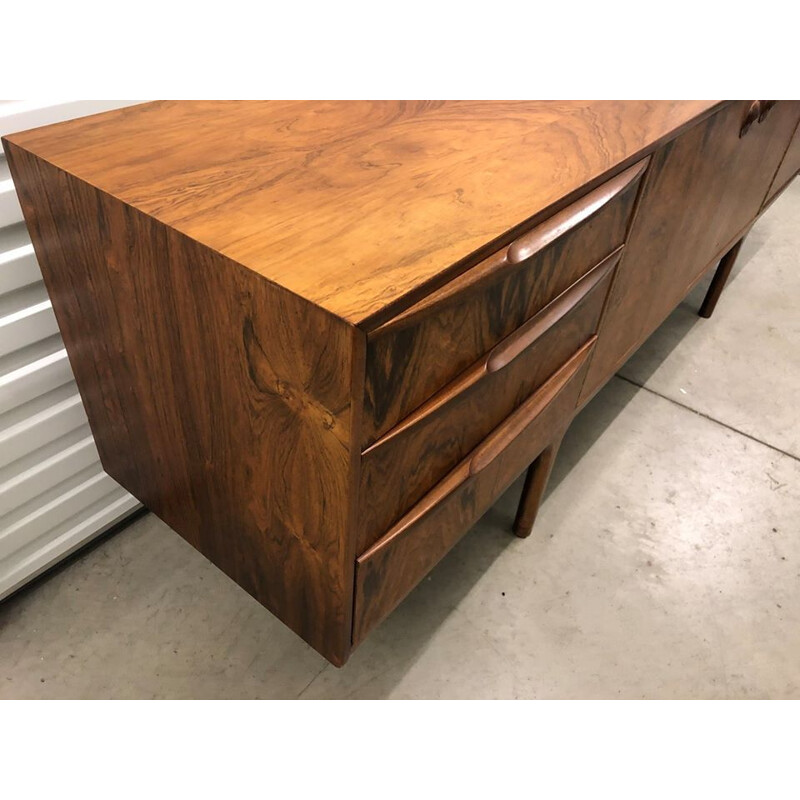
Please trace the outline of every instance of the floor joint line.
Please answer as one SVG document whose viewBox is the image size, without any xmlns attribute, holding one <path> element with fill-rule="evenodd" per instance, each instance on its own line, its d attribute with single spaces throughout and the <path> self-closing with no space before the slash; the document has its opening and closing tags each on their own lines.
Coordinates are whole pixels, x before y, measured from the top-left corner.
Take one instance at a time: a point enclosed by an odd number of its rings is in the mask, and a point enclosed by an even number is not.
<svg viewBox="0 0 800 800">
<path fill-rule="evenodd" d="M 662 394 L 648 387 L 620 374 L 615 376 L 636 387 L 644 390 L 677 406 L 693 413 L 716 424 L 790 458 L 800 463 L 800 457 L 778 447 L 754 436 L 738 429 L 703 412 L 699 411 L 672 398 Z"/>
<path fill-rule="evenodd" d="M 325 663 L 322 667 L 314 676 L 304 687 L 298 694 L 295 699 L 301 699 L 304 694 L 310 687 L 331 664 Z"/>
</svg>

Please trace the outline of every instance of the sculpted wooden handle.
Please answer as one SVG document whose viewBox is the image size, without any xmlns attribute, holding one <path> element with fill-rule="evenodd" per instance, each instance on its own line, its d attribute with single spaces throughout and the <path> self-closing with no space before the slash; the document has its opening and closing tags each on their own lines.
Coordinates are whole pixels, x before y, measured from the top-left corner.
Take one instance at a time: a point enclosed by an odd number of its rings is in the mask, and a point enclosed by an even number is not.
<svg viewBox="0 0 800 800">
<path fill-rule="evenodd" d="M 514 265 L 526 260 L 597 212 L 632 183 L 639 178 L 649 163 L 648 157 L 622 172 L 582 198 L 553 216 L 516 240 L 507 248 L 506 259 L 507 263 Z"/>
<path fill-rule="evenodd" d="M 555 400 L 586 361 L 596 338 L 594 335 L 587 343 L 538 390 L 497 428 L 486 439 L 474 452 L 470 461 L 469 475 L 475 475 L 484 469 L 502 453 L 548 405 Z"/>
<path fill-rule="evenodd" d="M 616 265 L 621 256 L 624 247 L 620 247 L 538 313 L 491 350 L 486 360 L 486 372 L 491 373 L 499 371 L 507 366 L 530 346 L 544 333 L 568 314 L 588 295 L 597 284 L 601 282 Z"/>
<path fill-rule="evenodd" d="M 746 114 L 740 129 L 739 138 L 741 138 L 745 136 L 752 126 L 759 118 L 761 111 L 760 101 L 756 100 L 750 106 Z"/>
<path fill-rule="evenodd" d="M 359 561 L 364 561 L 391 540 L 402 534 L 434 509 L 469 479 L 484 469 L 505 450 L 546 407 L 555 400 L 586 361 L 597 337 L 593 336 L 576 354 L 553 375 L 526 401 L 499 426 L 473 451 L 472 455 L 463 461 L 417 503 L 371 547 L 359 557 Z"/>
</svg>

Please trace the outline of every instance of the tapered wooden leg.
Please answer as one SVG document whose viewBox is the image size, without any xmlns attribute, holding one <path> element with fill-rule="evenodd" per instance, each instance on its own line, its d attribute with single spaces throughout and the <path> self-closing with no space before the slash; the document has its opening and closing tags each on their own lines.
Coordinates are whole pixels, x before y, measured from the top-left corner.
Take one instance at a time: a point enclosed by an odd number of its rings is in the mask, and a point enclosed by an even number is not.
<svg viewBox="0 0 800 800">
<path fill-rule="evenodd" d="M 724 255 L 720 261 L 699 312 L 699 316 L 706 318 L 710 318 L 714 310 L 725 285 L 729 277 L 744 240 L 744 236 Z"/>
<path fill-rule="evenodd" d="M 549 445 L 531 465 L 528 469 L 518 509 L 513 528 L 514 533 L 521 538 L 529 536 L 532 530 L 544 492 L 552 470 L 561 441 L 561 437 L 550 445 Z"/>
</svg>

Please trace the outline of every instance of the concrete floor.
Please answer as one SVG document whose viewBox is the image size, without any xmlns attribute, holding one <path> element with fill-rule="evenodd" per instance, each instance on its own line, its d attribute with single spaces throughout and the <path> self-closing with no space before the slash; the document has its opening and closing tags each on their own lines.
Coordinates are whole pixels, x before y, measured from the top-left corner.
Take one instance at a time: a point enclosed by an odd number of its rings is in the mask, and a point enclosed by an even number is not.
<svg viewBox="0 0 800 800">
<path fill-rule="evenodd" d="M 0 606 L 0 697 L 63 698 L 800 698 L 800 354 L 800 180 L 796 182 L 750 233 L 736 270 L 711 321 L 695 316 L 708 281 L 699 287 L 576 420 L 566 438 L 533 537 L 519 541 L 508 533 L 521 484 L 514 485 L 386 622 L 381 625 L 340 671 L 326 662 L 155 517 L 146 516 Z"/>
</svg>

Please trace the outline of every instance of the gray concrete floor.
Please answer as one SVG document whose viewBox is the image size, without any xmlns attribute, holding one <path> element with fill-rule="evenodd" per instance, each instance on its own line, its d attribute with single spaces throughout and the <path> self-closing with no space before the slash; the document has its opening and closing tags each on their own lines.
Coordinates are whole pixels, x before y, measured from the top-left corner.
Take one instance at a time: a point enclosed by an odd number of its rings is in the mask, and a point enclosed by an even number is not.
<svg viewBox="0 0 800 800">
<path fill-rule="evenodd" d="M 521 485 L 513 486 L 340 671 L 332 667 L 151 514 L 146 516 L 0 606 L 0 698 L 800 698 L 800 279 L 800 184 L 798 180 L 754 228 L 712 320 L 696 317 L 706 280 L 581 414 L 568 433 L 532 538 L 519 541 L 508 533 Z"/>
</svg>

